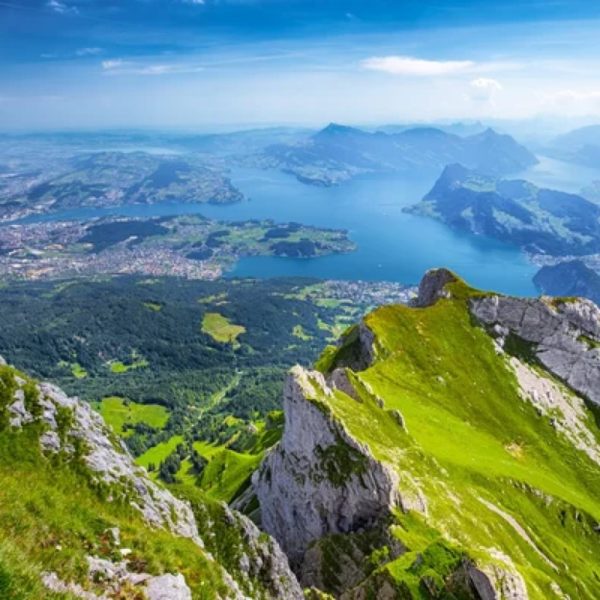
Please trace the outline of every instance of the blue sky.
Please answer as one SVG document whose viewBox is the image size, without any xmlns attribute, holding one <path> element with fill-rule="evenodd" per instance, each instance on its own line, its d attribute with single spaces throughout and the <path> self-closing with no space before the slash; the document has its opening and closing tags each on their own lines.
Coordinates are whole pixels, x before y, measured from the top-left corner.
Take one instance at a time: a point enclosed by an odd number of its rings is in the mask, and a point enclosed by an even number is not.
<svg viewBox="0 0 600 600">
<path fill-rule="evenodd" d="M 140 127 L 204 129 L 275 124 L 317 125 L 331 121 L 354 123 L 384 123 L 446 119 L 517 119 L 540 116 L 600 119 L 600 48 L 596 41 L 600 23 L 600 3 L 590 0 L 481 1 L 299 0 L 0 0 L 0 129 L 36 129 Z"/>
</svg>

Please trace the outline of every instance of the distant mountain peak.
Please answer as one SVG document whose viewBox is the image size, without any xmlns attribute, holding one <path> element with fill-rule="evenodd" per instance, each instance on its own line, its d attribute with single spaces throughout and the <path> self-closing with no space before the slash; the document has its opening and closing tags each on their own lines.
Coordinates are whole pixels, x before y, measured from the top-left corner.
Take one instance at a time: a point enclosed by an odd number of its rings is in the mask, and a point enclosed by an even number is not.
<svg viewBox="0 0 600 600">
<path fill-rule="evenodd" d="M 436 127 L 430 126 L 418 126 L 405 130 L 398 135 L 407 136 L 412 136 L 445 137 L 450 137 L 454 135 L 449 133 L 448 133 Z"/>
<path fill-rule="evenodd" d="M 464 179 L 474 172 L 463 165 L 459 163 L 453 163 L 446 166 L 443 171 L 441 177 L 445 178 L 450 177 L 460 179 Z"/>
<path fill-rule="evenodd" d="M 485 139 L 502 138 L 502 137 L 506 138 L 511 137 L 500 133 L 491 127 L 487 127 L 485 130 L 480 133 L 475 134 L 470 137 L 475 138 Z"/>
<path fill-rule="evenodd" d="M 502 179 L 490 175 L 480 169 L 470 170 L 459 164 L 451 164 L 446 167 L 430 191 L 426 194 L 421 203 L 405 210 L 439 219 L 454 228 L 498 239 L 536 254 L 559 256 L 594 254 L 600 250 L 600 207 L 580 196 L 555 190 L 539 188 L 533 184 L 521 179 Z"/>
<path fill-rule="evenodd" d="M 326 127 L 321 130 L 316 134 L 317 136 L 326 135 L 335 135 L 353 133 L 363 133 L 362 131 L 356 128 L 349 126 L 331 122 Z"/>
<path fill-rule="evenodd" d="M 463 165 L 459 163 L 454 163 L 446 166 L 443 170 L 434 187 L 434 189 L 439 187 L 446 188 L 458 184 L 462 184 L 472 176 L 474 172 Z"/>
</svg>

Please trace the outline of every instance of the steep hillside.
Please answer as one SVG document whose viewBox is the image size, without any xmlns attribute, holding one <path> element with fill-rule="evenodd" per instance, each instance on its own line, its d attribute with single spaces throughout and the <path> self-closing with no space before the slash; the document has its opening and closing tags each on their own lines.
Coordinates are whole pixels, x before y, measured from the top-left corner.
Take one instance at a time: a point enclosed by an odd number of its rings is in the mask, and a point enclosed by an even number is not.
<svg viewBox="0 0 600 600">
<path fill-rule="evenodd" d="M 459 164 L 446 167 L 434 186 L 421 202 L 408 209 L 412 213 L 437 218 L 453 228 L 495 238 L 522 247 L 531 252 L 555 255 L 579 255 L 595 253 L 600 250 L 600 207 L 580 196 L 537 187 L 527 181 L 498 179 L 470 170 Z"/>
<path fill-rule="evenodd" d="M 516 299 L 473 290 L 447 270 L 430 271 L 422 282 L 415 307 L 392 305 L 377 309 L 344 335 L 338 346 L 328 347 L 312 372 L 296 366 L 290 375 L 284 393 L 285 429 L 281 443 L 269 454 L 252 480 L 262 511 L 262 526 L 279 541 L 303 583 L 346 600 L 411 598 L 536 599 L 596 599 L 600 593 L 600 432 L 596 421 L 600 404 L 600 310 L 588 300 Z"/>
<path fill-rule="evenodd" d="M 265 166 L 276 167 L 293 174 L 306 183 L 322 185 L 332 185 L 365 173 L 395 172 L 432 174 L 450 163 L 459 162 L 493 175 L 501 175 L 517 171 L 536 163 L 536 158 L 526 149 L 509 136 L 499 134 L 491 129 L 470 136 L 462 137 L 431 127 L 412 128 L 396 133 L 386 133 L 379 131 L 372 133 L 355 128 L 335 124 L 331 124 L 304 142 L 291 145 L 280 144 L 268 147 L 262 155 L 259 162 Z"/>
<path fill-rule="evenodd" d="M 193 598 L 302 598 L 301 590 L 278 545 L 248 520 L 220 503 L 209 501 L 199 494 L 189 501 L 180 500 L 148 479 L 145 471 L 135 465 L 126 450 L 89 405 L 68 397 L 52 384 L 38 383 L 4 363 L 0 364 L 0 598 L 9 599 L 68 598 L 138 600 L 187 600 Z"/>
</svg>

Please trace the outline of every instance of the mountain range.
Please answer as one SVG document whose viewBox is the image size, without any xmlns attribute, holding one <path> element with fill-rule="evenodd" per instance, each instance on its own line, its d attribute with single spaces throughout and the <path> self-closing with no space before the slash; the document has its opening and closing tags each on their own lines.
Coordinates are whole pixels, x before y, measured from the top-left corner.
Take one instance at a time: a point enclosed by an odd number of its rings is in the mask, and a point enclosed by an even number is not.
<svg viewBox="0 0 600 600">
<path fill-rule="evenodd" d="M 500 135 L 492 129 L 463 137 L 432 127 L 412 128 L 390 133 L 381 131 L 369 132 L 355 128 L 332 123 L 303 142 L 292 144 L 277 144 L 269 147 L 255 159 L 261 166 L 274 167 L 293 174 L 303 182 L 320 185 L 331 185 L 345 181 L 357 175 L 369 173 L 433 174 L 449 163 L 460 162 L 468 166 L 493 175 L 502 175 L 522 170 L 538 162 L 534 155 L 508 135 Z"/>
</svg>

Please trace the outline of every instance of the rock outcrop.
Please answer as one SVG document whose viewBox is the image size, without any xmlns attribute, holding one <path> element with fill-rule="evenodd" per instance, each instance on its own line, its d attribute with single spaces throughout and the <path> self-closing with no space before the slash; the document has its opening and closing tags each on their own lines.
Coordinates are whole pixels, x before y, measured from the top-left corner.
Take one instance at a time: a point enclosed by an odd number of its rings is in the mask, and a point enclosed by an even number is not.
<svg viewBox="0 0 600 600">
<path fill-rule="evenodd" d="M 509 297 L 496 294 L 485 294 L 472 297 L 469 302 L 471 314 L 487 328 L 488 332 L 503 346 L 511 336 L 523 352 L 527 352 L 536 359 L 551 373 L 563 381 L 570 387 L 596 405 L 600 406 L 600 308 L 590 300 L 582 298 L 523 298 Z M 419 286 L 419 294 L 413 305 L 422 308 L 433 305 L 441 298 L 450 298 L 447 284 L 459 280 L 452 272 L 446 269 L 433 269 L 426 273 Z"/>
<path fill-rule="evenodd" d="M 588 424 L 589 414 L 582 399 L 569 391 L 566 387 L 551 379 L 515 357 L 511 357 L 509 362 L 514 370 L 523 398 L 533 404 L 539 414 L 548 418 L 554 429 L 567 437 L 573 446 L 584 452 L 595 462 L 600 466 L 600 446 Z"/>
<path fill-rule="evenodd" d="M 113 598 L 121 597 L 124 589 L 134 590 L 148 600 L 192 600 L 192 594 L 182 574 L 168 574 L 153 576 L 146 573 L 129 573 L 127 562 L 123 561 L 115 563 L 108 560 L 95 557 L 88 557 L 88 575 L 91 581 L 101 584 L 104 589 L 100 594 L 84 589 L 81 585 L 61 580 L 55 572 L 47 572 L 42 575 L 42 581 L 48 590 L 61 594 L 68 594 L 73 597 L 83 600 L 109 600 Z"/>
<path fill-rule="evenodd" d="M 513 298 L 496 295 L 490 295 L 480 298 L 473 298 L 470 302 L 471 312 L 497 339 L 504 346 L 510 336 L 516 336 L 517 343 L 527 347 L 521 349 L 531 353 L 545 368 L 595 405 L 600 406 L 600 309 L 591 301 L 584 299 L 570 299 L 564 300 L 543 298 L 535 299 Z"/>
<path fill-rule="evenodd" d="M 457 277 L 450 271 L 442 268 L 443 269 L 433 269 L 426 272 L 419 285 L 417 298 L 412 303 L 414 307 L 424 308 L 430 306 L 436 302 L 441 298 L 445 297 L 449 297 L 450 293 L 446 289 L 446 284 L 457 281 Z"/>
<path fill-rule="evenodd" d="M 47 427 L 40 438 L 41 450 L 51 453 L 63 452 L 70 454 L 81 451 L 81 456 L 93 477 L 106 484 L 133 491 L 135 499 L 133 503 L 150 525 L 170 529 L 174 534 L 193 539 L 199 546 L 203 546 L 191 508 L 188 504 L 174 497 L 170 492 L 151 481 L 147 476 L 146 471 L 134 463 L 125 446 L 107 427 L 100 415 L 91 409 L 90 405 L 69 397 L 55 385 L 45 382 L 37 384 L 40 418 Z M 25 408 L 22 387 L 14 393 L 16 400 L 9 408 L 12 427 L 19 427 L 34 420 L 34 415 Z"/>
<path fill-rule="evenodd" d="M 322 374 L 295 367 L 286 382 L 284 393 L 285 426 L 283 438 L 279 444 L 267 457 L 253 479 L 253 485 L 260 502 L 263 528 L 277 539 L 293 565 L 299 566 L 308 547 L 311 542 L 331 533 L 347 533 L 373 527 L 399 503 L 398 488 L 398 477 L 395 472 L 373 458 L 368 448 L 349 436 L 342 424 L 333 417 L 318 398 L 333 393 Z"/>
<path fill-rule="evenodd" d="M 373 362 L 377 354 L 376 341 L 372 331 L 368 327 L 364 321 L 356 325 L 343 334 L 338 343 L 338 350 L 335 363 L 331 368 L 342 368 L 346 367 L 356 371 L 360 371 L 369 367 Z"/>
<path fill-rule="evenodd" d="M 235 552 L 237 559 L 231 569 L 237 580 L 244 582 L 244 588 L 251 598 L 265 596 L 265 590 L 268 598 L 298 600 L 303 599 L 303 592 L 296 578 L 290 570 L 288 559 L 277 542 L 271 537 L 263 533 L 249 518 L 229 508 L 226 504 L 222 503 L 222 519 L 226 527 L 237 532 L 241 541 L 240 548 Z M 260 589 L 255 585 L 256 581 L 260 582 Z"/>
</svg>

